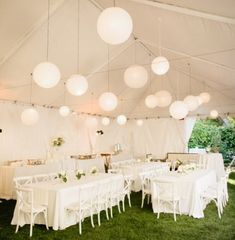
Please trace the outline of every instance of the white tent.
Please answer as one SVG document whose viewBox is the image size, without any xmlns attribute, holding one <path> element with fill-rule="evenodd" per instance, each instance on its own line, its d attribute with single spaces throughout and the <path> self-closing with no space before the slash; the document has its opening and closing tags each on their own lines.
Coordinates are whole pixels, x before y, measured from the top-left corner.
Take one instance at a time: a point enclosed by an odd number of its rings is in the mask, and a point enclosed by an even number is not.
<svg viewBox="0 0 235 240">
<path fill-rule="evenodd" d="M 48 20 L 47 16 L 48 8 L 47 1 L 25 0 L 18 1 L 8 0 L 0 0 L 0 107 L 1 149 L 0 160 L 5 161 L 9 159 L 36 157 L 44 157 L 49 147 L 51 138 L 55 136 L 64 136 L 66 141 L 65 151 L 69 154 L 110 150 L 115 143 L 121 142 L 129 152 L 135 155 L 145 154 L 151 152 L 162 158 L 167 151 L 184 151 L 187 144 L 188 137 L 182 129 L 187 128 L 192 118 L 181 121 L 170 119 L 169 107 L 149 109 L 144 105 L 145 96 L 163 89 L 168 91 L 172 94 L 173 100 L 182 100 L 189 94 L 198 95 L 202 92 L 208 92 L 211 96 L 211 102 L 201 105 L 195 112 L 190 112 L 189 116 L 208 116 L 211 109 L 215 109 L 221 114 L 235 114 L 235 3 L 231 0 L 184 1 L 170 0 L 159 1 L 137 0 L 116 0 L 116 5 L 128 11 L 133 20 L 134 29 L 133 34 L 128 41 L 120 45 L 110 46 L 103 42 L 97 33 L 96 26 L 97 19 L 102 9 L 112 6 L 114 1 L 106 0 L 80 0 L 80 11 L 78 16 L 77 0 L 54 0 L 50 1 L 49 36 L 48 54 L 49 60 L 58 66 L 62 75 L 62 79 L 56 87 L 49 89 L 44 89 L 33 83 L 31 88 L 31 73 L 37 64 L 46 60 Z M 84 116 L 80 113 L 85 113 L 110 117 L 114 118 L 120 114 L 124 114 L 130 119 L 125 127 L 120 127 L 113 121 L 110 127 L 97 126 L 104 129 L 105 135 L 101 137 L 95 137 L 95 131 L 87 129 L 83 120 Z M 135 63 L 144 66 L 149 73 L 148 85 L 140 89 L 132 89 L 126 86 L 123 80 L 123 74 L 126 68 Z M 64 83 L 73 74 L 77 73 L 77 68 L 78 44 L 79 46 L 79 71 L 88 78 L 89 87 L 87 92 L 79 97 L 75 97 L 66 92 L 64 100 Z M 108 113 L 101 110 L 98 104 L 98 97 L 108 89 L 108 68 L 110 81 L 110 90 L 118 96 L 119 102 L 117 109 Z M 159 46 L 163 54 L 170 61 L 170 69 L 168 73 L 161 77 L 151 73 L 150 66 L 151 61 L 159 54 Z M 22 124 L 20 119 L 21 111 L 34 102 L 36 108 L 39 112 L 40 120 L 35 126 L 29 127 Z M 64 104 L 68 105 L 76 114 L 64 119 L 58 113 L 58 108 Z M 133 121 L 138 118 L 147 119 L 142 129 L 136 127 Z M 108 47 L 111 51 L 108 65 Z M 78 25 L 79 18 L 79 42 L 77 37 Z M 161 47 L 159 43 L 159 34 L 161 38 Z M 159 17 L 162 21 L 159 28 Z"/>
</svg>

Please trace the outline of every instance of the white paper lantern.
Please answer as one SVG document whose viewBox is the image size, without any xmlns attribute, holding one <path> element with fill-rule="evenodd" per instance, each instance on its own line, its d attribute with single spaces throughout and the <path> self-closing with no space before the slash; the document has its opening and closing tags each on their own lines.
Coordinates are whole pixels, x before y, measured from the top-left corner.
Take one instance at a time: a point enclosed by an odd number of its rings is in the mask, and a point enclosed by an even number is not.
<svg viewBox="0 0 235 240">
<path fill-rule="evenodd" d="M 110 123 L 110 118 L 106 117 L 103 117 L 101 122 L 103 122 L 101 123 L 105 126 L 108 126 Z"/>
<path fill-rule="evenodd" d="M 120 125 L 125 125 L 127 121 L 127 119 L 125 115 L 119 115 L 117 118 L 117 123 Z"/>
<path fill-rule="evenodd" d="M 198 96 L 200 97 L 202 102 L 204 103 L 208 103 L 210 101 L 210 97 L 211 98 L 209 93 L 207 92 L 203 92 Z"/>
<path fill-rule="evenodd" d="M 168 91 L 164 90 L 160 90 L 162 91 L 158 91 L 155 95 L 157 99 L 158 103 L 158 106 L 161 107 L 165 107 L 169 106 L 172 100 L 172 96 L 171 95 Z"/>
<path fill-rule="evenodd" d="M 212 119 L 216 119 L 219 115 L 217 110 L 212 110 L 210 113 L 210 115 Z"/>
<path fill-rule="evenodd" d="M 68 106 L 62 106 L 59 108 L 59 112 L 61 116 L 65 117 L 69 115 L 70 114 L 70 110 Z"/>
<path fill-rule="evenodd" d="M 139 65 L 133 65 L 126 69 L 124 73 L 124 80 L 127 86 L 128 86 L 131 88 L 141 88 L 147 83 L 148 79 L 148 73 L 144 67 Z"/>
<path fill-rule="evenodd" d="M 116 108 L 118 104 L 118 100 L 116 96 L 116 95 L 111 92 L 106 92 L 102 94 L 101 95 L 99 98 L 99 106 L 105 111 L 112 111 Z"/>
<path fill-rule="evenodd" d="M 189 111 L 195 111 L 199 106 L 199 102 L 196 96 L 190 95 L 189 95 L 184 98 L 184 102 L 185 102 L 187 106 Z"/>
<path fill-rule="evenodd" d="M 161 56 L 157 57 L 152 61 L 151 68 L 154 73 L 158 75 L 163 75 L 168 72 L 170 66 L 169 62 L 165 57 Z"/>
<path fill-rule="evenodd" d="M 109 44 L 114 44 L 112 45 L 120 44 L 126 41 L 130 36 L 133 30 L 133 25 L 132 20 L 128 12 L 121 8 L 117 7 L 111 7 L 104 10 L 103 10 L 99 16 L 97 23 L 97 31 L 102 40 Z"/>
<path fill-rule="evenodd" d="M 38 122 L 39 116 L 38 112 L 33 108 L 27 108 L 29 109 L 25 109 L 21 114 L 21 119 L 23 123 L 23 124 L 28 125 L 34 125 Z"/>
<path fill-rule="evenodd" d="M 186 117 L 188 113 L 188 109 L 186 104 L 182 101 L 176 101 L 172 103 L 169 109 L 170 115 L 175 119 L 182 119 Z"/>
<path fill-rule="evenodd" d="M 158 101 L 155 95 L 148 95 L 145 99 L 145 105 L 149 108 L 154 108 L 158 105 Z"/>
<path fill-rule="evenodd" d="M 42 62 L 35 67 L 33 71 L 33 79 L 40 87 L 45 88 L 51 88 L 57 85 L 60 80 L 61 76 L 60 71 L 56 65 L 52 63 L 48 62 Z"/>
<path fill-rule="evenodd" d="M 143 124 L 143 120 L 142 119 L 138 119 L 136 122 L 137 127 L 138 126 L 142 126 Z"/>
<path fill-rule="evenodd" d="M 86 126 L 89 128 L 93 128 L 97 127 L 98 123 L 97 119 L 95 118 L 97 117 L 88 117 L 86 120 Z"/>
<path fill-rule="evenodd" d="M 76 75 L 73 75 L 68 79 L 66 83 L 66 87 L 69 93 L 76 96 L 80 96 L 84 94 L 87 90 L 88 88 L 88 84 L 87 80 L 84 76 L 79 74 L 74 74 Z"/>
</svg>

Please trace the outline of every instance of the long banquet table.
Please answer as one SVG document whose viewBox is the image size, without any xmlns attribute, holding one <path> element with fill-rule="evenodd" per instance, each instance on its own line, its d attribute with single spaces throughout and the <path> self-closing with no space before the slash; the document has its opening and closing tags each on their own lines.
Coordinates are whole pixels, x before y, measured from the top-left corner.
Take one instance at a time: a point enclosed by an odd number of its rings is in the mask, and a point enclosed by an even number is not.
<svg viewBox="0 0 235 240">
<path fill-rule="evenodd" d="M 177 191 L 180 197 L 180 207 L 181 213 L 191 216 L 195 218 L 204 218 L 203 207 L 204 207 L 201 199 L 200 194 L 210 186 L 216 184 L 216 172 L 213 170 L 196 170 L 191 172 L 185 173 L 170 172 L 158 178 L 165 179 L 175 181 Z M 151 183 L 152 202 L 153 212 L 156 213 L 158 208 L 156 197 L 156 185 L 153 180 Z M 164 208 L 165 213 L 166 212 L 170 213 L 174 211 L 168 206 L 168 208 Z M 160 205 L 160 210 L 164 207 Z"/>
<path fill-rule="evenodd" d="M 116 174 L 109 174 L 99 173 L 99 174 L 82 177 L 80 180 L 72 179 L 65 183 L 63 182 L 54 181 L 37 183 L 30 184 L 26 186 L 33 189 L 35 203 L 47 205 L 48 207 L 48 225 L 54 229 L 54 230 L 63 229 L 76 224 L 76 216 L 67 212 L 66 208 L 68 205 L 78 201 L 79 191 L 80 187 L 86 184 L 90 183 L 99 184 L 103 180 L 108 180 L 108 184 L 112 184 L 113 180 L 121 190 L 124 188 L 124 180 L 122 175 Z M 17 221 L 17 203 L 16 205 L 13 218 L 11 224 L 16 225 Z M 19 222 L 21 226 L 29 223 L 29 220 L 25 218 L 21 215 Z M 39 216 L 36 219 L 36 223 L 41 224 L 45 224 L 43 217 Z M 89 193 L 87 193 L 87 197 L 89 197 Z"/>
</svg>

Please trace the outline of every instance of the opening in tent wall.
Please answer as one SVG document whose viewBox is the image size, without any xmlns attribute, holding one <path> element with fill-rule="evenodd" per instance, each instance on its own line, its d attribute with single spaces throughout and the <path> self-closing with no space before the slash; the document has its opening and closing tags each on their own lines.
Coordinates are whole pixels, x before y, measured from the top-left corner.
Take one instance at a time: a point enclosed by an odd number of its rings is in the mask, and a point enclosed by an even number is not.
<svg viewBox="0 0 235 240">
<path fill-rule="evenodd" d="M 114 145 L 120 143 L 122 147 L 123 153 L 126 156 L 142 157 L 146 154 L 151 153 L 158 158 L 164 158 L 167 152 L 185 152 L 187 143 L 195 121 L 194 117 L 179 121 L 170 118 L 158 119 L 152 119 L 144 120 L 143 126 L 137 126 L 135 120 L 129 120 L 126 125 L 122 126 L 118 125 L 114 119 L 109 126 L 105 126 L 101 125 L 101 118 L 98 118 L 98 126 L 92 126 L 87 124 L 87 119 L 91 116 L 83 115 L 71 115 L 67 117 L 63 117 L 59 115 L 58 109 L 51 109 L 40 107 L 36 107 L 39 114 L 39 120 L 34 126 L 25 126 L 21 121 L 21 112 L 27 107 L 16 104 L 6 103 L 0 103 L 1 110 L 0 127 L 2 130 L 0 137 L 0 163 L 3 164 L 10 160 L 20 160 L 41 158 L 46 159 L 52 150 L 51 144 L 54 137 L 61 137 L 66 141 L 59 149 L 60 160 L 71 155 L 86 154 L 114 151 Z M 104 133 L 103 135 L 96 135 L 96 131 L 102 129 Z"/>
</svg>

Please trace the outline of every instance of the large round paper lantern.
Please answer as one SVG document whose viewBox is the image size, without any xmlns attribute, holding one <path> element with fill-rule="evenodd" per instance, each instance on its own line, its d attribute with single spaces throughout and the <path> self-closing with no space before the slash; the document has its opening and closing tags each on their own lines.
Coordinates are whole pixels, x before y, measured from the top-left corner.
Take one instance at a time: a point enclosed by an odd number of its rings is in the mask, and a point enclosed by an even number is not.
<svg viewBox="0 0 235 240">
<path fill-rule="evenodd" d="M 165 57 L 161 56 L 157 57 L 152 61 L 151 68 L 154 73 L 158 75 L 163 75 L 168 72 L 170 66 L 169 62 Z"/>
<path fill-rule="evenodd" d="M 158 105 L 158 101 L 156 97 L 157 96 L 150 94 L 152 95 L 148 95 L 145 99 L 145 105 L 149 108 L 154 108 Z"/>
<path fill-rule="evenodd" d="M 171 116 L 175 119 L 182 119 L 186 117 L 188 113 L 188 109 L 186 104 L 182 101 L 176 101 L 172 103 L 169 109 L 170 113 Z"/>
<path fill-rule="evenodd" d="M 68 106 L 62 106 L 59 108 L 59 112 L 61 116 L 65 117 L 69 115 L 70 114 L 70 110 Z"/>
<path fill-rule="evenodd" d="M 211 110 L 210 115 L 212 119 L 216 119 L 219 115 L 217 110 Z"/>
<path fill-rule="evenodd" d="M 33 71 L 33 79 L 40 87 L 45 88 L 51 88 L 57 85 L 60 80 L 61 76 L 60 71 L 56 65 L 52 63 L 48 62 L 42 62 L 35 67 Z"/>
<path fill-rule="evenodd" d="M 74 74 L 76 75 L 73 75 L 68 79 L 66 83 L 66 87 L 69 93 L 76 96 L 80 96 L 84 94 L 87 90 L 88 88 L 88 84 L 87 80 L 83 75 L 79 74 Z"/>
<path fill-rule="evenodd" d="M 137 127 L 138 126 L 142 126 L 143 124 L 143 120 L 142 119 L 138 119 L 136 122 Z"/>
<path fill-rule="evenodd" d="M 124 80 L 127 86 L 128 86 L 131 88 L 141 88 L 147 83 L 148 79 L 148 73 L 144 67 L 139 65 L 133 65 L 126 69 L 124 73 Z"/>
<path fill-rule="evenodd" d="M 117 7 L 109 7 L 102 11 L 100 15 L 99 16 L 97 23 L 97 31 L 102 40 L 109 44 L 116 45 L 116 44 L 120 44 L 126 41 L 130 36 L 133 30 L 133 26 L 132 19 L 128 13 L 128 12 L 121 8 Z"/>
<path fill-rule="evenodd" d="M 210 97 L 211 98 L 209 93 L 207 92 L 202 92 L 199 96 L 201 99 L 203 103 L 207 103 L 210 101 Z"/>
<path fill-rule="evenodd" d="M 127 121 L 127 119 L 125 115 L 119 115 L 117 118 L 117 123 L 120 125 L 125 125 Z"/>
<path fill-rule="evenodd" d="M 118 99 L 117 99 L 116 95 L 111 92 L 106 92 L 102 94 L 101 95 L 99 98 L 99 106 L 105 111 L 112 111 L 116 108 L 118 103 Z"/>
<path fill-rule="evenodd" d="M 25 109 L 21 114 L 21 119 L 23 123 L 23 124 L 28 125 L 33 125 L 37 123 L 39 118 L 39 115 L 37 111 L 33 108 L 27 108 L 29 109 Z"/>
<path fill-rule="evenodd" d="M 171 101 L 172 101 L 172 97 L 170 93 L 169 92 L 165 90 L 160 90 L 162 91 L 158 91 L 155 95 L 157 99 L 158 103 L 158 106 L 161 107 L 168 107 L 166 106 L 170 105 Z"/>
<path fill-rule="evenodd" d="M 101 123 L 105 126 L 108 126 L 110 123 L 110 118 L 106 117 L 103 117 L 101 122 L 103 122 Z"/>
<path fill-rule="evenodd" d="M 88 128 L 92 128 L 97 127 L 98 123 L 97 119 L 95 119 L 97 118 L 92 116 L 91 118 L 91 116 L 87 118 L 86 121 L 86 125 Z"/>
<path fill-rule="evenodd" d="M 197 109 L 199 105 L 199 102 L 197 97 L 192 95 L 189 95 L 184 98 L 184 102 L 185 102 L 187 106 L 189 111 L 193 111 Z"/>
</svg>

